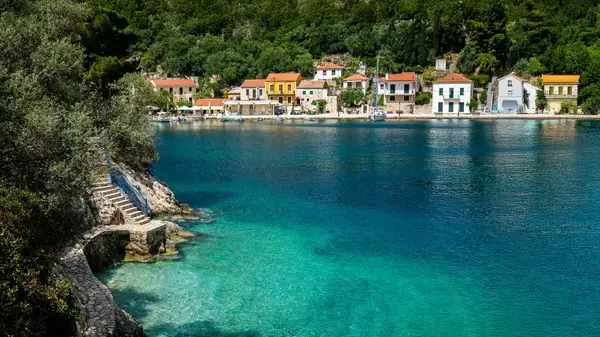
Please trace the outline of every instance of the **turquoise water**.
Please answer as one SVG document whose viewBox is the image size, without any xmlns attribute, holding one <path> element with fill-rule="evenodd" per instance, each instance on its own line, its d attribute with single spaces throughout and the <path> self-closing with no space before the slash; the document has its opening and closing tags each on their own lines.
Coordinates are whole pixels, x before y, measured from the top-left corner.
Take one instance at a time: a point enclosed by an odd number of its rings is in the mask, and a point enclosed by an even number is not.
<svg viewBox="0 0 600 337">
<path fill-rule="evenodd" d="M 450 121 L 388 122 L 377 124 L 364 122 L 294 123 L 205 123 L 164 126 L 159 134 L 160 159 L 152 170 L 174 190 L 178 199 L 195 207 L 213 210 L 216 222 L 192 225 L 191 229 L 203 234 L 193 245 L 181 246 L 182 260 L 147 264 L 122 264 L 99 275 L 113 292 L 117 301 L 144 325 L 150 336 L 600 336 L 600 122 L 518 121 Z"/>
</svg>

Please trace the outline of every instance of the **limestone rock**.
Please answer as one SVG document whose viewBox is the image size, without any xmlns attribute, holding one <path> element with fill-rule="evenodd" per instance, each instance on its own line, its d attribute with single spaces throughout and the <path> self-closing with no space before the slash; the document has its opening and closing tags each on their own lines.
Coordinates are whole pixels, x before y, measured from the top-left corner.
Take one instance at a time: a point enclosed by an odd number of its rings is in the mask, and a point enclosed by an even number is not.
<svg viewBox="0 0 600 337">
<path fill-rule="evenodd" d="M 132 185 L 135 188 L 142 194 L 147 197 L 149 206 L 153 214 L 159 214 L 163 213 L 174 214 L 180 214 L 182 211 L 180 206 L 173 193 L 166 184 L 160 181 L 148 171 L 140 172 L 135 171 L 125 165 L 119 165 L 125 176 Z"/>
</svg>

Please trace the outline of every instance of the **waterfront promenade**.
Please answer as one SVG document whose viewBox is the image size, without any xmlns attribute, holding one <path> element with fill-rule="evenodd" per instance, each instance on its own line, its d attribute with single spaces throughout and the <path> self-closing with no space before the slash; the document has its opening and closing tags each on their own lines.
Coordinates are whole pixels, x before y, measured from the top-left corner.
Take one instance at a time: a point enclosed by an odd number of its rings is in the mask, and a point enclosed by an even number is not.
<svg viewBox="0 0 600 337">
<path fill-rule="evenodd" d="M 388 114 L 386 119 L 403 120 L 417 120 L 440 119 L 457 119 L 480 120 L 572 120 L 600 120 L 600 115 L 567 115 L 545 114 L 482 114 L 478 115 L 466 114 L 446 114 L 442 115 L 426 114 Z M 368 119 L 370 114 L 346 114 L 328 113 L 330 114 L 310 115 L 284 115 L 280 116 L 266 115 L 256 115 L 228 116 L 233 120 L 240 117 L 244 119 L 251 120 L 262 118 L 263 119 L 277 119 L 281 117 L 288 119 L 295 119 L 302 120 L 308 117 L 315 118 L 319 120 L 337 119 L 346 120 L 353 120 Z M 221 119 L 222 115 L 210 115 L 212 116 L 197 117 L 198 120 L 205 119 Z"/>
</svg>

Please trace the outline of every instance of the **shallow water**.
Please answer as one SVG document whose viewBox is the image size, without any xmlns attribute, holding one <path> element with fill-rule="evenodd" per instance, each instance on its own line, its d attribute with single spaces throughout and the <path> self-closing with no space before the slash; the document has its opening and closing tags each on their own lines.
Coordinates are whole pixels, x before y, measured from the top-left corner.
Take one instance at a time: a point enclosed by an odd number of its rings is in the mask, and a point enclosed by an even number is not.
<svg viewBox="0 0 600 337">
<path fill-rule="evenodd" d="M 143 323 L 149 336 L 585 336 L 600 335 L 600 123 L 563 121 L 411 121 L 373 124 L 367 122 L 273 123 L 204 123 L 163 126 L 159 136 L 160 161 L 152 168 L 159 178 L 168 183 L 182 202 L 214 211 L 215 223 L 194 225 L 190 228 L 206 235 L 191 245 L 180 247 L 183 257 L 180 261 L 120 265 L 99 275 L 112 291 L 118 303 Z"/>
</svg>

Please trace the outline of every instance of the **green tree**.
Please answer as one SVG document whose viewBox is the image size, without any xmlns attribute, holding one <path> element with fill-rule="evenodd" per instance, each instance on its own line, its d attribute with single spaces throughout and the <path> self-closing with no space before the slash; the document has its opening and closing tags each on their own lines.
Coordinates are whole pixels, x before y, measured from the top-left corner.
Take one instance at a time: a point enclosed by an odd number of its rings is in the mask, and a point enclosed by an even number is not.
<svg viewBox="0 0 600 337">
<path fill-rule="evenodd" d="M 315 100 L 311 103 L 317 107 L 317 110 L 320 115 L 321 114 L 325 112 L 326 104 L 327 106 L 327 101 L 325 100 Z"/>
<path fill-rule="evenodd" d="M 349 89 L 345 89 L 341 91 L 340 96 L 340 100 L 343 106 L 350 107 L 354 107 L 358 106 L 360 102 L 364 99 L 364 94 L 362 90 L 357 88 L 353 88 Z"/>
<path fill-rule="evenodd" d="M 474 72 L 476 68 L 476 61 L 477 53 L 476 49 L 473 44 L 467 44 L 464 48 L 459 55 L 457 64 L 460 71 L 463 73 L 469 74 Z"/>
<path fill-rule="evenodd" d="M 536 105 L 537 109 L 542 111 L 543 114 L 548 105 L 548 103 L 547 99 L 543 90 L 539 90 L 537 91 L 536 100 Z"/>
</svg>

